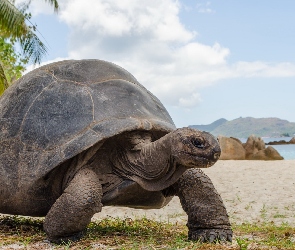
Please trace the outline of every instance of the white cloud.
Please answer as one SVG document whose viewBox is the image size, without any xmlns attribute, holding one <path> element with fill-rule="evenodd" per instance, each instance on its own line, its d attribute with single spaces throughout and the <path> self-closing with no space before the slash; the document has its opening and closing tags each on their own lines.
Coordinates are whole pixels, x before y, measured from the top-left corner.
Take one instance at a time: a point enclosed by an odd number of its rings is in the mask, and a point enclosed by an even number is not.
<svg viewBox="0 0 295 250">
<path fill-rule="evenodd" d="M 208 14 L 215 13 L 215 11 L 209 6 L 211 6 L 211 2 L 208 1 L 204 3 L 198 3 L 196 6 L 197 10 L 199 13 L 203 13 Z"/>
<path fill-rule="evenodd" d="M 226 66 L 226 58 L 229 54 L 229 50 L 217 44 L 210 46 L 197 43 L 194 39 L 197 33 L 186 29 L 178 17 L 180 5 L 176 0 L 166 0 L 160 1 L 154 0 L 145 1 L 125 0 L 121 1 L 109 0 L 103 1 L 89 0 L 85 3 L 77 0 L 64 1 L 60 13 L 60 18 L 71 28 L 69 57 L 78 59 L 87 58 L 97 58 L 112 61 L 127 69 L 143 84 L 154 93 L 166 104 L 187 107 L 199 104 L 200 98 L 197 93 L 199 88 L 207 85 L 220 78 L 217 68 Z"/>
<path fill-rule="evenodd" d="M 34 0 L 32 0 L 30 6 L 30 13 L 34 16 L 36 16 L 40 14 L 48 14 L 48 15 L 53 13 L 54 11 L 53 7 L 46 1 Z M 17 7 L 20 3 L 20 5 L 24 3 L 28 3 L 30 1 L 26 0 L 16 0 L 15 3 Z"/>
<path fill-rule="evenodd" d="M 61 8 L 59 14 L 60 20 L 66 23 L 70 28 L 68 57 L 73 59 L 94 58 L 111 61 L 127 69 L 144 85 L 163 101 L 163 104 L 188 108 L 197 105 L 202 100 L 198 93 L 199 89 L 223 79 L 242 77 L 286 77 L 295 75 L 295 65 L 287 63 L 271 64 L 259 61 L 255 62 L 239 62 L 229 66 L 227 59 L 231 51 L 217 43 L 212 45 L 201 44 L 196 41 L 197 32 L 188 30 L 179 20 L 180 3 L 176 0 L 139 0 L 106 0 L 102 1 L 92 0 L 83 1 L 77 0 L 65 0 L 60 2 Z M 206 2 L 201 8 L 210 8 L 210 2 Z"/>
<path fill-rule="evenodd" d="M 188 98 L 180 98 L 179 101 L 179 106 L 182 107 L 187 108 L 187 107 L 189 108 L 195 106 L 201 102 L 202 100 L 199 93 L 194 93 Z"/>
<path fill-rule="evenodd" d="M 102 36 L 113 37 L 132 36 L 153 39 L 167 42 L 171 41 L 176 42 L 185 42 L 190 40 L 194 37 L 194 33 L 186 30 L 180 22 L 178 17 L 179 5 L 176 1 L 168 0 L 158 1 L 152 0 L 148 1 L 126 0 L 119 1 L 113 0 L 100 1 L 94 0 L 89 0 L 85 2 L 79 0 L 63 1 L 63 7 L 60 13 L 60 18 L 73 28 L 81 30 L 84 32 L 89 32 Z"/>
</svg>

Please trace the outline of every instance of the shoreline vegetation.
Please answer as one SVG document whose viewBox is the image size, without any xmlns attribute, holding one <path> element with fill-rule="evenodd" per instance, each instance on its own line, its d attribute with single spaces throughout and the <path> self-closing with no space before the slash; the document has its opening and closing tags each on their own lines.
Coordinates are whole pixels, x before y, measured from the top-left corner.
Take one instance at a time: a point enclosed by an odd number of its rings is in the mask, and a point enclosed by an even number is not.
<svg viewBox="0 0 295 250">
<path fill-rule="evenodd" d="M 200 244 L 195 242 L 187 241 L 187 230 L 186 225 L 187 218 L 176 196 L 165 208 L 148 210 L 119 207 L 104 207 L 101 213 L 95 214 L 85 236 L 81 241 L 64 245 L 54 245 L 46 241 L 46 236 L 42 229 L 42 220 L 34 218 L 22 217 L 10 217 L 4 214 L 0 219 L 0 249 L 184 249 L 266 249 L 295 249 L 295 196 L 294 192 L 295 186 L 295 160 L 275 161 L 250 161 L 220 160 L 214 166 L 203 170 L 210 178 L 223 199 L 233 226 L 234 236 L 232 243 L 210 244 Z"/>
</svg>

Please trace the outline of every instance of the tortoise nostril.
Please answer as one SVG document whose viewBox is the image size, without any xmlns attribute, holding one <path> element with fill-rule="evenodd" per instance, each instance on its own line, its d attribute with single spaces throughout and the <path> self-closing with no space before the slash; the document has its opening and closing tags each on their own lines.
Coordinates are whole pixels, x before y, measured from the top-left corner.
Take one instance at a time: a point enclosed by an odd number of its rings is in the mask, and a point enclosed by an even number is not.
<svg viewBox="0 0 295 250">
<path fill-rule="evenodd" d="M 220 156 L 220 153 L 214 153 L 214 157 L 213 155 L 214 159 L 214 160 L 218 160 Z"/>
</svg>

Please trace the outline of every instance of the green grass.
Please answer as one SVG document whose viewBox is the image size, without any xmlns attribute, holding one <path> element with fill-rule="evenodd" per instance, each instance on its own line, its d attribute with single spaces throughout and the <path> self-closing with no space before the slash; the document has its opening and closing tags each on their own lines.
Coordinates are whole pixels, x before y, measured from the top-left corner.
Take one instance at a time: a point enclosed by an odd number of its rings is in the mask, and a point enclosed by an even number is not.
<svg viewBox="0 0 295 250">
<path fill-rule="evenodd" d="M 276 225 L 270 222 L 268 223 L 263 223 L 255 225 L 247 223 L 240 225 L 234 225 L 233 228 L 235 235 L 236 239 L 243 241 L 244 245 L 251 245 L 249 244 L 256 245 L 262 247 L 262 246 L 269 247 L 265 249 L 271 249 L 271 247 L 277 247 L 277 249 L 295 249 L 295 228 L 288 225 L 289 224 L 283 223 L 280 225 Z"/>
<path fill-rule="evenodd" d="M 186 226 L 182 224 L 162 223 L 151 220 L 145 218 L 132 220 L 127 218 L 125 220 L 113 218 L 90 223 L 85 233 L 85 237 L 77 242 L 73 242 L 63 245 L 52 245 L 43 242 L 47 238 L 42 228 L 43 220 L 13 216 L 2 216 L 0 219 L 0 247 L 17 244 L 27 249 L 111 249 L 172 249 L 242 249 L 295 249 L 295 228 L 284 224 L 278 226 L 272 223 L 265 223 L 256 225 L 252 224 L 233 225 L 234 235 L 233 243 L 211 244 L 200 244 L 196 242 L 187 241 L 187 230 Z"/>
</svg>

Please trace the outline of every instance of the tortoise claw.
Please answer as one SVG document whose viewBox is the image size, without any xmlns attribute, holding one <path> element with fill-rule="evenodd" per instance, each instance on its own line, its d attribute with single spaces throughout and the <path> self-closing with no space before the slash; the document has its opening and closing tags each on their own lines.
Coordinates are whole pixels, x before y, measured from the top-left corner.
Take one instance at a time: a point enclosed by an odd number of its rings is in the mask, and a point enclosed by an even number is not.
<svg viewBox="0 0 295 250">
<path fill-rule="evenodd" d="M 205 236 L 202 236 L 198 237 L 197 241 L 200 243 L 202 243 L 206 242 L 206 240 Z"/>
<path fill-rule="evenodd" d="M 224 232 L 221 232 L 219 235 L 219 240 L 222 241 L 227 241 L 228 238 L 229 240 L 228 234 Z"/>
<path fill-rule="evenodd" d="M 215 242 L 217 238 L 215 233 L 211 234 L 210 234 L 208 242 L 211 243 Z"/>
<path fill-rule="evenodd" d="M 231 242 L 232 240 L 232 230 L 230 229 L 197 229 L 199 230 L 189 231 L 189 234 L 188 239 L 193 241 L 197 241 L 201 243 L 205 242 L 214 243 L 223 241 L 227 241 Z"/>
</svg>

